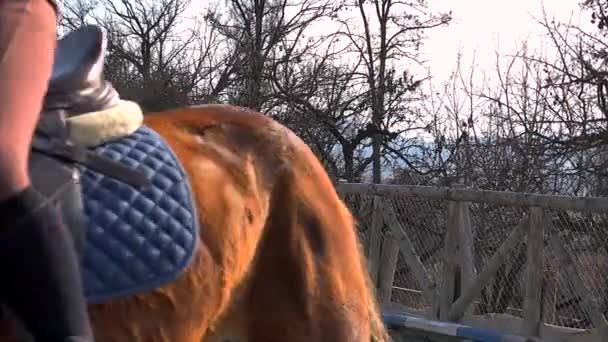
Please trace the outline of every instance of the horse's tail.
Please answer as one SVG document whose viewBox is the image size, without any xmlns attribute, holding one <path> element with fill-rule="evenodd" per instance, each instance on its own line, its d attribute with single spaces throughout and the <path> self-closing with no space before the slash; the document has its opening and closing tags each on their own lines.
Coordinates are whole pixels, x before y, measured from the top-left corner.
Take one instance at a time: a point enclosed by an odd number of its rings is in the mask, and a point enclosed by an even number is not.
<svg viewBox="0 0 608 342">
<path fill-rule="evenodd" d="M 278 175 L 271 194 L 271 199 L 270 210 L 268 219 L 274 227 L 279 227 L 283 230 L 301 220 L 306 221 L 303 217 L 299 217 L 303 213 L 298 209 L 299 203 L 297 191 L 297 176 L 291 166 L 284 165 L 278 169 Z M 375 342 L 388 342 L 392 341 L 384 324 L 375 294 L 374 287 L 367 269 L 367 264 L 365 256 L 361 248 L 358 249 L 362 265 L 361 269 L 364 274 L 366 284 L 367 298 L 360 298 L 367 301 L 368 320 L 370 337 L 370 341 Z M 353 221 L 352 224 L 348 229 L 356 229 Z M 358 242 L 356 246 L 361 246 Z"/>
</svg>

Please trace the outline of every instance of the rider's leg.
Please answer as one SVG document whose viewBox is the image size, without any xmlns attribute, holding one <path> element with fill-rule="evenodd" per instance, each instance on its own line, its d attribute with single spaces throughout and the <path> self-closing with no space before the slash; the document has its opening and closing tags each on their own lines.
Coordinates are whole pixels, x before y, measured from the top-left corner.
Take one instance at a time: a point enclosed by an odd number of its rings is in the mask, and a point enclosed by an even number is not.
<svg viewBox="0 0 608 342">
<path fill-rule="evenodd" d="M 37 341 L 92 341 L 77 261 L 70 235 L 61 222 L 56 209 L 42 196 L 32 188 L 28 174 L 28 161 L 31 139 L 39 114 L 50 76 L 56 39 L 56 13 L 47 0 L 0 0 L 0 269 L 4 273 L 0 285 L 0 301 L 7 305 L 21 320 Z"/>
</svg>

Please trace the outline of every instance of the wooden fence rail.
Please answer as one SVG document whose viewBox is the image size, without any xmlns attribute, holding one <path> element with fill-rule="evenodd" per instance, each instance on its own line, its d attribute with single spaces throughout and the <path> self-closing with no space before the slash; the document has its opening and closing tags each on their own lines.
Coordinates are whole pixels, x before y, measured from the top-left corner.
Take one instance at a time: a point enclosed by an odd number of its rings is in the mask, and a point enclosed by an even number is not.
<svg viewBox="0 0 608 342">
<path fill-rule="evenodd" d="M 336 186 L 340 195 L 371 195 L 372 221 L 369 231 L 369 266 L 372 277 L 378 286 L 378 294 L 381 301 L 390 301 L 397 261 L 397 252 L 401 255 L 419 285 L 424 298 L 432 306 L 427 318 L 458 323 L 471 309 L 471 305 L 509 257 L 512 250 L 526 237 L 526 260 L 524 280 L 522 335 L 538 338 L 543 321 L 541 292 L 543 279 L 543 251 L 546 238 L 578 296 L 582 299 L 583 307 L 604 342 L 608 340 L 608 322 L 564 247 L 564 242 L 546 213 L 545 209 L 554 209 L 608 213 L 608 198 L 588 198 L 465 189 L 460 187 L 444 188 L 420 186 L 357 184 L 342 184 Z M 418 255 L 406 228 L 402 226 L 394 208 L 386 198 L 393 196 L 409 196 L 448 201 L 441 279 L 433 279 Z M 474 262 L 473 237 L 469 207 L 471 202 L 528 208 L 527 212 L 481 269 L 476 273 Z M 388 227 L 388 233 L 382 238 L 383 226 Z"/>
<path fill-rule="evenodd" d="M 577 210 L 575 211 L 608 213 L 608 198 L 586 197 L 575 197 L 526 193 L 490 191 L 486 190 L 467 189 L 458 187 L 442 187 L 420 186 L 373 184 L 347 183 L 339 183 L 337 187 L 338 192 L 344 195 L 351 194 L 383 196 L 412 196 L 433 199 L 462 202 L 475 202 L 518 207 L 531 207 L 535 206 L 548 209 Z"/>
</svg>

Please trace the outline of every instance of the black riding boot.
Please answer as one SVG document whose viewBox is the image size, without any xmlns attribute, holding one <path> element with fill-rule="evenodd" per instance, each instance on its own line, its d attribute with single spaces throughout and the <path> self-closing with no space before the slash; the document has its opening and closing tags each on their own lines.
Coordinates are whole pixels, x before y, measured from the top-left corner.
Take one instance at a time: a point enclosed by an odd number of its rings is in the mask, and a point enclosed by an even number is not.
<svg viewBox="0 0 608 342">
<path fill-rule="evenodd" d="M 20 193 L 0 203 L 0 270 L 3 274 L 0 284 L 0 301 L 7 305 L 22 322 L 24 326 L 32 335 L 36 342 L 87 342 L 94 341 L 87 313 L 78 261 L 69 232 L 62 223 L 58 212 L 51 203 L 33 188 L 29 187 Z"/>
</svg>

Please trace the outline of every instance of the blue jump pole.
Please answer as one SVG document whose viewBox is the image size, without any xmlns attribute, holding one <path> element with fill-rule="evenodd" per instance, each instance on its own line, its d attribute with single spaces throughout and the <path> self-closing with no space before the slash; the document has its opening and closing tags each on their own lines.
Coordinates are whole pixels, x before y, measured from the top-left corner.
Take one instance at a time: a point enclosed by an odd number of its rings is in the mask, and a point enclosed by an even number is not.
<svg viewBox="0 0 608 342">
<path fill-rule="evenodd" d="M 533 338 L 501 333 L 490 329 L 480 328 L 476 328 L 459 324 L 435 321 L 406 315 L 402 313 L 384 313 L 383 318 L 385 325 L 390 328 L 402 328 L 423 331 L 448 336 L 472 340 L 476 342 L 537 342 L 539 339 Z"/>
</svg>

